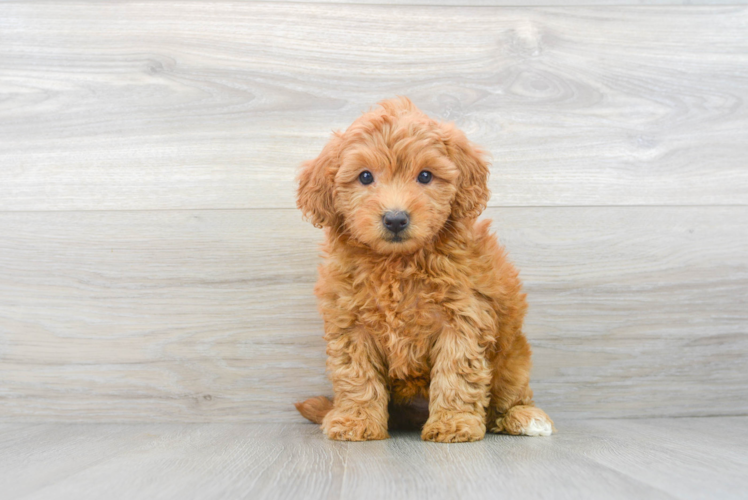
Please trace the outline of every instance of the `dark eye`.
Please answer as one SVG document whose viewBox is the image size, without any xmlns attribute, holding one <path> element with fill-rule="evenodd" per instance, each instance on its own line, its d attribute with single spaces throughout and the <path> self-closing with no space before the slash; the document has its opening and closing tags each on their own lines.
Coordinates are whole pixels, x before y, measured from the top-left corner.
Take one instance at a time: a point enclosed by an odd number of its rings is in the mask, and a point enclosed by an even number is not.
<svg viewBox="0 0 748 500">
<path fill-rule="evenodd" d="M 420 172 L 417 178 L 417 181 L 422 184 L 426 184 L 430 183 L 432 179 L 432 176 L 431 172 L 425 170 Z"/>
<path fill-rule="evenodd" d="M 371 184 L 374 180 L 373 174 L 371 172 L 367 171 L 362 171 L 359 176 L 359 180 L 361 184 L 366 185 Z"/>
</svg>

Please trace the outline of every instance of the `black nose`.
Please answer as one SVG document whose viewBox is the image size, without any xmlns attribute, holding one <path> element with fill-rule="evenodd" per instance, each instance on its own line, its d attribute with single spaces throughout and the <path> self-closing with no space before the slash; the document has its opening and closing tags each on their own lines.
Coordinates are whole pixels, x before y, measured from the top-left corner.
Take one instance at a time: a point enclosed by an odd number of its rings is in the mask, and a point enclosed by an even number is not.
<svg viewBox="0 0 748 500">
<path fill-rule="evenodd" d="M 409 218 L 407 213 L 403 211 L 389 211 L 384 214 L 383 219 L 383 223 L 386 228 L 392 232 L 396 234 L 403 230 L 407 228 L 409 224 Z"/>
</svg>

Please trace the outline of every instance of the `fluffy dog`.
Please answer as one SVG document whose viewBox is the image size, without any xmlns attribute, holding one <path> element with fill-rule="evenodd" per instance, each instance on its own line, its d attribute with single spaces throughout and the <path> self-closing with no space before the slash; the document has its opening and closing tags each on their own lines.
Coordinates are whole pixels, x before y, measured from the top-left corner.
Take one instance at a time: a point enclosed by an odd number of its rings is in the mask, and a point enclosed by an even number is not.
<svg viewBox="0 0 748 500">
<path fill-rule="evenodd" d="M 480 441 L 487 431 L 519 435 L 549 435 L 555 430 L 551 419 L 533 403 L 529 380 L 532 352 L 521 328 L 527 305 L 517 273 L 489 229 L 490 221 L 476 221 L 489 199 L 487 184 L 489 169 L 483 153 L 454 126 L 432 120 L 405 98 L 381 102 L 379 107 L 362 115 L 344 133 L 336 132 L 317 158 L 301 165 L 297 205 L 314 226 L 326 228 L 325 259 L 315 291 L 324 321 L 328 357 L 327 366 L 334 389 L 334 401 L 319 396 L 295 405 L 303 416 L 319 424 L 330 439 L 353 441 L 387 439 L 391 405 L 406 403 L 419 397 L 428 399 L 428 418 L 422 429 L 422 440 L 442 442 Z"/>
</svg>

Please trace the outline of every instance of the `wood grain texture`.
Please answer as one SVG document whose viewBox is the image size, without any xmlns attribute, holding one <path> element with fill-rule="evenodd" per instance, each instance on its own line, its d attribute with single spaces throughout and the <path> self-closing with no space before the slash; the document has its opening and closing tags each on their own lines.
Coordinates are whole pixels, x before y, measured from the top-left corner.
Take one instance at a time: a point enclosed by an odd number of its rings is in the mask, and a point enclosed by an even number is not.
<svg viewBox="0 0 748 500">
<path fill-rule="evenodd" d="M 744 473 L 748 460 L 748 417 L 720 418 L 699 419 L 581 420 L 558 421 L 560 432 L 549 439 L 489 435 L 479 443 L 441 444 L 421 442 L 416 432 L 397 432 L 387 441 L 348 444 L 326 440 L 316 426 L 309 424 L 143 424 L 129 425 L 97 424 L 14 426 L 0 425 L 0 489 L 3 500 L 28 499 L 107 499 L 151 498 L 155 500 L 220 498 L 283 499 L 356 499 L 383 498 L 436 499 L 556 498 L 561 499 L 627 498 L 743 498 L 748 482 Z"/>
<path fill-rule="evenodd" d="M 399 2 L 395 0 L 346 0 L 345 4 L 354 4 L 397 5 L 450 6 L 462 7 L 471 6 L 507 6 L 514 7 L 557 6 L 561 7 L 594 6 L 689 6 L 712 5 L 745 5 L 747 0 L 408 0 L 404 2 Z M 300 3 L 339 3 L 334 0 L 294 0 Z M 262 0 L 269 2 L 286 2 L 289 0 Z"/>
<path fill-rule="evenodd" d="M 81 499 L 120 498 L 184 499 L 189 498 L 338 498 L 344 473 L 345 444 L 321 440 L 316 426 L 246 425 L 49 425 L 15 431 L 24 438 L 7 444 L 0 441 L 0 497 L 4 500 L 19 498 L 77 498 Z"/>
<path fill-rule="evenodd" d="M 322 327 L 312 294 L 321 232 L 301 221 L 297 210 L 209 210 L 205 211 L 155 211 L 0 213 L 0 354 L 0 419 L 91 421 L 299 421 L 291 402 L 331 391 L 324 374 Z M 748 388 L 748 297 L 747 208 L 741 207 L 490 208 L 486 213 L 523 274 L 531 305 L 526 330 L 535 350 L 534 386 L 538 402 L 554 416 L 642 416 L 727 415 L 748 413 L 745 395 Z"/>
<path fill-rule="evenodd" d="M 664 499 L 670 496 L 591 460 L 576 452 L 575 448 L 586 441 L 585 436 L 572 427 L 564 426 L 558 435 L 546 440 L 519 440 L 513 437 L 490 435 L 482 441 L 465 446 L 452 445 L 444 446 L 423 444 L 417 433 L 395 433 L 392 440 L 371 443 L 367 447 L 349 446 L 347 461 L 348 472 L 341 497 L 362 500 L 388 498 L 471 499 L 520 498 L 643 498 Z M 570 446 L 572 439 L 578 442 Z"/>
<path fill-rule="evenodd" d="M 296 165 L 318 153 L 332 129 L 346 127 L 358 114 L 382 98 L 405 93 L 434 117 L 455 122 L 494 155 L 492 206 L 587 205 L 744 205 L 748 203 L 748 112 L 744 103 L 748 100 L 748 11 L 745 7 L 547 8 L 448 7 L 260 3 L 248 2 L 73 2 L 0 2 L 0 211 L 294 207 L 293 180 Z"/>
<path fill-rule="evenodd" d="M 600 438 L 586 442 L 580 447 L 586 457 L 617 472 L 636 478 L 640 482 L 678 498 L 738 498 L 745 495 L 748 465 L 747 436 L 741 429 L 744 418 L 710 418 L 701 420 L 681 419 L 653 420 L 638 420 L 631 424 L 625 421 L 615 421 L 615 430 L 611 431 L 611 426 L 601 421 L 585 423 L 573 427 Z M 705 467 L 719 472 L 720 481 L 715 482 L 706 481 Z M 628 439 L 619 439 L 625 434 Z"/>
<path fill-rule="evenodd" d="M 409 0 L 401 2 L 394 0 L 348 0 L 341 2 L 334 0 L 295 0 L 291 2 L 287 0 L 262 0 L 262 3 L 269 3 L 288 4 L 303 3 L 322 4 L 326 3 L 352 5 L 359 5 L 436 6 L 469 7 L 544 7 L 551 6 L 556 7 L 603 6 L 613 7 L 628 6 L 706 6 L 745 5 L 747 0 Z M 102 0 L 76 0 L 76 4 L 97 4 Z M 163 0 L 137 0 L 140 4 L 149 2 L 161 4 Z M 49 0 L 27 0 L 26 3 L 49 3 Z M 179 4 L 187 2 L 205 2 L 205 0 L 181 0 Z M 247 2 L 258 3 L 251 0 Z"/>
</svg>

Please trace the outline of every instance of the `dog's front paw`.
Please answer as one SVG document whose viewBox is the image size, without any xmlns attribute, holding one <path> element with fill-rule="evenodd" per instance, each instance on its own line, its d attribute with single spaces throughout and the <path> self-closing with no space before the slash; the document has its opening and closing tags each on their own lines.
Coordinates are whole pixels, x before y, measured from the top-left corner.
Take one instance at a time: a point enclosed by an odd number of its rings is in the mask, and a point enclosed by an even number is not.
<svg viewBox="0 0 748 500">
<path fill-rule="evenodd" d="M 371 417 L 363 417 L 357 412 L 348 412 L 332 409 L 325 417 L 323 421 L 322 428 L 329 438 L 333 440 L 346 441 L 357 441 L 378 440 L 387 439 L 389 436 L 387 431 L 386 418 L 384 420 L 384 424 Z"/>
<path fill-rule="evenodd" d="M 486 431 L 484 421 L 482 416 L 476 414 L 465 412 L 439 412 L 430 416 L 423 428 L 421 436 L 423 440 L 429 441 L 451 443 L 477 441 L 483 439 Z"/>
</svg>

